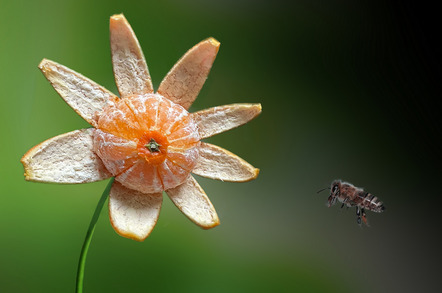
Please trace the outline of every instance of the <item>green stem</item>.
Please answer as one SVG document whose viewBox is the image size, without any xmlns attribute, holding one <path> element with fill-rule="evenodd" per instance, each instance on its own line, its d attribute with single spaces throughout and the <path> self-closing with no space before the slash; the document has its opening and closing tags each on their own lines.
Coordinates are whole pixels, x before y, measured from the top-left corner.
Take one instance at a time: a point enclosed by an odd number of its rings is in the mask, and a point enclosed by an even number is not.
<svg viewBox="0 0 442 293">
<path fill-rule="evenodd" d="M 76 293 L 83 293 L 83 287 L 84 271 L 86 260 L 87 254 L 92 238 L 95 228 L 97 222 L 102 209 L 107 198 L 109 194 L 114 178 L 112 178 L 109 182 L 100 199 L 98 203 L 88 229 L 82 248 L 78 265 L 77 273 L 76 286 Z"/>
</svg>

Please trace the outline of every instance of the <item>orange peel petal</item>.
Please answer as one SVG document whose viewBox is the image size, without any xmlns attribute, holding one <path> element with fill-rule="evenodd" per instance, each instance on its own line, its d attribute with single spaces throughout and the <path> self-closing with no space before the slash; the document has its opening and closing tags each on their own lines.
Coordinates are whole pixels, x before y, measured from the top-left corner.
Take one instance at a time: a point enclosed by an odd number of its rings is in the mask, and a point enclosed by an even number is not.
<svg viewBox="0 0 442 293">
<path fill-rule="evenodd" d="M 162 193 L 145 194 L 125 187 L 118 182 L 114 182 L 111 188 L 109 196 L 109 215 L 111 223 L 115 231 L 120 235 L 127 238 L 139 241 L 145 240 L 150 234 L 157 222 L 159 216 L 162 203 Z"/>
<path fill-rule="evenodd" d="M 245 104 L 234 104 L 215 107 L 192 113 L 191 116 L 197 125 L 201 139 L 209 137 L 229 130 L 240 126 L 248 122 L 258 116 L 261 112 L 261 104 Z"/>
<path fill-rule="evenodd" d="M 196 224 L 202 228 L 209 229 L 219 225 L 219 219 L 214 207 L 207 196 L 204 191 L 192 176 L 190 174 L 185 182 L 177 187 L 165 191 L 172 201 L 181 211 L 185 215 Z"/>
<path fill-rule="evenodd" d="M 220 147 L 207 143 L 201 143 L 199 150 L 199 157 L 195 167 L 192 171 L 194 174 L 205 177 L 224 181 L 237 182 L 246 182 L 254 179 L 259 175 L 259 170 L 248 163 L 236 155 Z"/>
<path fill-rule="evenodd" d="M 31 149 L 22 157 L 21 162 L 25 168 L 25 180 L 52 183 L 66 183 L 70 184 L 92 182 L 106 179 L 112 176 L 107 170 L 98 156 L 93 151 L 93 129 L 82 129 L 60 135 L 47 140 Z"/>
<path fill-rule="evenodd" d="M 93 116 L 102 110 L 107 106 L 111 105 L 119 99 L 111 92 L 91 80 L 76 72 L 62 65 L 47 59 L 43 59 L 39 65 L 39 68 L 61 97 L 83 118 L 89 123 L 94 126 L 97 126 Z"/>
<path fill-rule="evenodd" d="M 163 80 L 159 86 L 158 93 L 169 99 L 173 102 L 182 106 L 186 109 L 188 109 L 197 97 L 209 73 L 216 56 L 219 49 L 220 43 L 212 37 L 199 43 L 192 48 L 176 63 Z"/>
<path fill-rule="evenodd" d="M 153 88 L 150 76 L 144 55 L 137 39 L 130 25 L 122 13 L 118 15 L 113 15 L 110 19 L 110 33 L 112 60 L 114 74 L 116 83 L 121 97 L 123 98 L 135 94 L 142 94 L 153 93 Z"/>
</svg>

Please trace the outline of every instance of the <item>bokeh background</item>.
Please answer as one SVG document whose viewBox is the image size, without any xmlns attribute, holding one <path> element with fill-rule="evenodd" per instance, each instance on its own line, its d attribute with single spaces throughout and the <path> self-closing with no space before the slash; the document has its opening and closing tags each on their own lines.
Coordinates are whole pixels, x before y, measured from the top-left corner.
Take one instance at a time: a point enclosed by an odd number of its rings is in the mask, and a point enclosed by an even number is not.
<svg viewBox="0 0 442 293">
<path fill-rule="evenodd" d="M 0 148 L 0 292 L 73 292 L 80 249 L 95 206 L 107 182 L 78 185 L 55 185 L 24 182 L 20 158 L 29 148 L 52 136 L 88 126 L 56 93 L 36 67 L 43 57 L 63 63 L 116 93 L 110 58 L 108 23 L 110 15 L 123 12 L 131 24 L 143 48 L 155 87 L 179 58 L 196 43 L 212 35 L 223 44 L 210 75 L 191 111 L 238 102 L 262 102 L 263 115 L 246 125 L 208 140 L 239 155 L 262 170 L 257 180 L 240 184 L 219 182 L 197 178 L 219 212 L 221 225 L 209 231 L 202 230 L 185 218 L 166 196 L 158 223 L 150 237 L 143 244 L 120 237 L 112 229 L 105 210 L 100 217 L 87 260 L 84 292 L 430 292 L 441 288 L 440 215 L 441 177 L 440 110 L 441 76 L 438 15 L 436 8 L 421 3 L 393 5 L 377 1 L 260 1 L 244 0 L 206 1 L 202 0 L 128 1 L 103 0 L 49 1 L 0 0 L 0 82 L 2 90 L 0 124 L 1 141 Z M 326 208 L 327 193 L 315 193 L 338 177 L 363 187 L 383 200 L 387 208 L 384 214 L 367 213 L 371 227 L 358 227 L 354 209 Z"/>
</svg>

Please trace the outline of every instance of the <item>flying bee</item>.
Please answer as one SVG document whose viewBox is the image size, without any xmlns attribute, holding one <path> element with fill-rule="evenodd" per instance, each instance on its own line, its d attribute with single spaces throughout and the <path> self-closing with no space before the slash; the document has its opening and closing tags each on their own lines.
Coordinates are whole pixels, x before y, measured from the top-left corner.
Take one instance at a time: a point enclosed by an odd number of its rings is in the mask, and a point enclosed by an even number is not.
<svg viewBox="0 0 442 293">
<path fill-rule="evenodd" d="M 338 180 L 332 181 L 331 188 L 326 188 L 318 191 L 318 193 L 326 189 L 330 189 L 330 194 L 328 198 L 328 207 L 332 206 L 338 201 L 342 203 L 341 208 L 345 206 L 350 207 L 356 207 L 357 223 L 361 226 L 361 219 L 368 226 L 365 210 L 368 210 L 379 213 L 383 212 L 385 208 L 382 202 L 375 196 L 370 193 L 366 192 L 361 188 L 356 187 L 349 183 Z"/>
</svg>

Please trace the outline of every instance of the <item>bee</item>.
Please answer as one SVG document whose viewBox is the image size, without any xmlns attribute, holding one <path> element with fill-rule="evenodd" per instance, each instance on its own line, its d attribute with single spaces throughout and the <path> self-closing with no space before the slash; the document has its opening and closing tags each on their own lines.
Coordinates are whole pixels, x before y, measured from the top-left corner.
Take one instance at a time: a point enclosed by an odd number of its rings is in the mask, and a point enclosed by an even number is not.
<svg viewBox="0 0 442 293">
<path fill-rule="evenodd" d="M 356 207 L 357 224 L 361 225 L 361 219 L 368 226 L 365 210 L 368 210 L 379 213 L 383 212 L 385 208 L 382 201 L 381 201 L 375 196 L 370 193 L 366 192 L 361 188 L 356 187 L 348 182 L 343 182 L 340 180 L 336 180 L 332 182 L 331 187 L 323 189 L 317 192 L 318 193 L 326 189 L 330 189 L 330 194 L 328 198 L 328 207 L 332 206 L 338 201 L 342 203 L 341 208 L 345 206 L 350 207 Z"/>
</svg>

